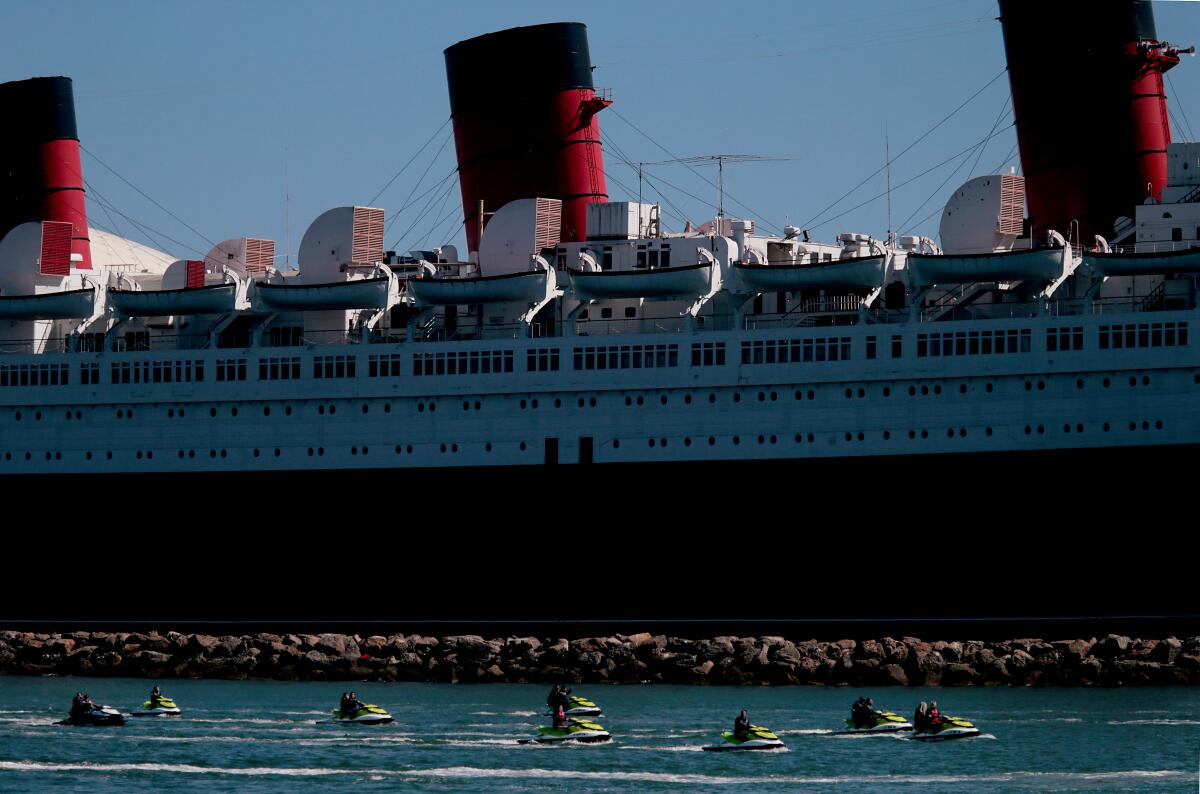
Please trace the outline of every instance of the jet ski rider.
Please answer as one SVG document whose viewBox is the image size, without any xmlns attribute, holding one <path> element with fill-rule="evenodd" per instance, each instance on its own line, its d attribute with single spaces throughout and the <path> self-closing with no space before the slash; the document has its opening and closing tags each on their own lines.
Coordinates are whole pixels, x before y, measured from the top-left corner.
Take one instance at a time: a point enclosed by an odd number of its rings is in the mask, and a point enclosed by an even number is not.
<svg viewBox="0 0 1200 794">
<path fill-rule="evenodd" d="M 159 707 L 162 697 L 160 687 L 156 685 L 152 688 L 149 699 L 151 709 Z"/>
<path fill-rule="evenodd" d="M 861 697 L 852 705 L 851 712 L 851 718 L 852 722 L 855 727 L 868 727 L 873 723 L 875 716 L 875 711 L 873 705 L 873 699 Z"/>
<path fill-rule="evenodd" d="M 95 705 L 87 694 L 78 691 L 73 698 L 70 710 L 70 718 L 74 719 L 79 718 L 95 708 Z"/>
<path fill-rule="evenodd" d="M 735 738 L 739 740 L 745 740 L 750 734 L 750 723 L 748 717 L 748 713 L 746 709 L 742 709 L 735 720 L 733 733 Z"/>
</svg>

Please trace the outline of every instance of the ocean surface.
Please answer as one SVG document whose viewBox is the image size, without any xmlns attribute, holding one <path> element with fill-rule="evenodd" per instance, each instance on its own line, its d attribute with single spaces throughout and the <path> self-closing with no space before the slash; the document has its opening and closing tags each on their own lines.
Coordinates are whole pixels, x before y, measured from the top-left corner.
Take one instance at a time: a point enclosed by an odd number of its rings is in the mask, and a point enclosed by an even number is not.
<svg viewBox="0 0 1200 794">
<path fill-rule="evenodd" d="M 742 688 L 647 686 L 575 687 L 605 709 L 599 720 L 615 737 L 609 744 L 553 747 L 518 745 L 542 723 L 547 687 L 507 685 L 358 684 L 359 699 L 386 707 L 397 721 L 385 727 L 318 725 L 348 687 L 345 683 L 161 681 L 164 693 L 175 698 L 185 714 L 172 718 L 132 719 L 122 728 L 57 727 L 77 689 L 128 713 L 145 699 L 152 684 L 146 680 L 0 677 L 0 791 L 105 790 L 128 792 L 334 790 L 375 791 L 701 791 L 705 792 L 870 790 L 955 791 L 1196 791 L 1200 782 L 1200 691 L 1183 688 L 1121 690 L 1004 688 L 906 689 Z M 910 714 L 918 701 L 936 699 L 944 713 L 974 720 L 983 737 L 929 745 L 894 737 L 834 737 L 856 695 L 873 695 L 877 706 Z M 785 751 L 705 754 L 700 747 L 715 742 L 744 706 L 755 723 L 774 729 L 788 744 Z"/>
</svg>

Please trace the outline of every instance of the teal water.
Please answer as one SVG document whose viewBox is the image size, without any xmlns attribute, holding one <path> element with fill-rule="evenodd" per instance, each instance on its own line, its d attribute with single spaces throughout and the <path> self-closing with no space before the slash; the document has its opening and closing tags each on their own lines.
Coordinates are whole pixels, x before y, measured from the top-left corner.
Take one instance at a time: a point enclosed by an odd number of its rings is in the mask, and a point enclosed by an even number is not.
<svg viewBox="0 0 1200 794">
<path fill-rule="evenodd" d="M 1182 688 L 1109 690 L 973 688 L 935 690 L 633 686 L 574 687 L 604 708 L 600 722 L 615 735 L 607 745 L 545 747 L 516 744 L 541 724 L 547 687 L 505 685 L 359 684 L 359 698 L 388 708 L 397 722 L 378 727 L 317 725 L 347 687 L 344 683 L 163 681 L 163 690 L 185 710 L 181 718 L 131 719 L 127 727 L 98 729 L 55 726 L 76 690 L 86 690 L 95 701 L 130 711 L 144 700 L 152 683 L 143 680 L 0 677 L 0 792 L 35 792 L 52 788 L 142 792 L 216 790 L 247 792 L 295 790 L 415 791 L 740 791 L 825 790 L 1019 791 L 1196 791 L 1200 780 L 1200 691 Z M 972 719 L 984 737 L 930 745 L 891 737 L 832 737 L 859 693 L 874 696 L 877 706 L 910 714 L 918 700 L 936 699 L 945 713 Z M 788 744 L 787 752 L 705 753 L 699 747 L 717 739 L 744 706 L 754 722 L 774 729 Z"/>
</svg>

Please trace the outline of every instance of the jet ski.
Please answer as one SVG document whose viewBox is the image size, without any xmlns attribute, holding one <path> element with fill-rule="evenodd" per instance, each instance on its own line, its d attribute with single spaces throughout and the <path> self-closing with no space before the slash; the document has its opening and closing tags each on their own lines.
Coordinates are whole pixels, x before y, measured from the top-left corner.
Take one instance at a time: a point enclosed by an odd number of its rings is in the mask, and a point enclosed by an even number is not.
<svg viewBox="0 0 1200 794">
<path fill-rule="evenodd" d="M 143 702 L 141 710 L 131 712 L 130 716 L 138 717 L 176 716 L 181 714 L 181 710 L 171 698 L 163 697 L 159 697 L 157 705 L 153 705 L 153 702 L 149 700 Z"/>
<path fill-rule="evenodd" d="M 351 724 L 374 725 L 385 724 L 393 722 L 393 717 L 384 709 L 372 704 L 364 704 L 360 708 L 351 713 L 347 713 L 335 708 L 332 712 L 333 716 L 331 720 L 318 721 L 319 724 Z"/>
<path fill-rule="evenodd" d="M 919 730 L 913 732 L 911 739 L 921 741 L 941 741 L 979 736 L 981 732 L 970 722 L 964 719 L 951 716 L 943 716 L 938 723 L 924 726 Z"/>
<path fill-rule="evenodd" d="M 735 751 L 768 750 L 786 747 L 784 743 L 776 734 L 763 727 L 751 725 L 749 734 L 743 739 L 739 739 L 730 731 L 722 732 L 722 743 L 703 747 L 704 751 Z"/>
<path fill-rule="evenodd" d="M 57 725 L 84 726 L 92 727 L 119 726 L 125 725 L 126 717 L 117 710 L 109 706 L 98 705 L 86 711 L 55 723 Z"/>
<path fill-rule="evenodd" d="M 602 709 L 593 702 L 585 698 L 577 696 L 573 696 L 569 698 L 567 707 L 564 714 L 569 717 L 592 717 L 602 715 Z M 547 712 L 547 715 L 552 715 L 552 712 Z"/>
<path fill-rule="evenodd" d="M 558 728 L 542 726 L 538 728 L 538 736 L 528 739 L 518 740 L 522 744 L 600 743 L 612 740 L 611 734 L 598 723 L 583 718 L 569 718 L 565 728 Z"/>
<path fill-rule="evenodd" d="M 838 735 L 879 734 L 913 730 L 913 725 L 903 717 L 893 712 L 887 711 L 873 711 L 872 720 L 867 724 L 857 724 L 851 719 L 845 719 L 846 729 L 834 733 Z"/>
</svg>

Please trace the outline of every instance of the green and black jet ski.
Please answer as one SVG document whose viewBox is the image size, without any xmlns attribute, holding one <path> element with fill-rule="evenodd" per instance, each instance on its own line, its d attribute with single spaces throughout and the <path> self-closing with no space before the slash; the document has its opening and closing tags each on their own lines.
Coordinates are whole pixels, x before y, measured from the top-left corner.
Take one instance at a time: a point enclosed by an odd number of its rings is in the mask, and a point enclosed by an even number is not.
<svg viewBox="0 0 1200 794">
<path fill-rule="evenodd" d="M 926 725 L 912 733 L 911 739 L 928 742 L 977 737 L 981 733 L 970 721 L 952 716 L 942 716 L 937 723 Z"/>
<path fill-rule="evenodd" d="M 347 724 L 376 725 L 385 724 L 393 722 L 393 718 L 386 710 L 373 704 L 365 704 L 351 713 L 346 713 L 339 709 L 332 709 L 333 719 L 318 721 L 318 724 Z"/>
<path fill-rule="evenodd" d="M 558 728 L 542 726 L 538 728 L 538 736 L 532 738 L 518 740 L 522 744 L 600 743 L 612 740 L 611 734 L 598 723 L 583 718 L 569 718 L 565 728 Z"/>
<path fill-rule="evenodd" d="M 569 717 L 592 717 L 599 716 L 603 713 L 601 708 L 591 701 L 585 698 L 577 696 L 571 696 L 568 701 L 567 707 L 564 714 Z M 548 715 L 552 715 L 552 712 L 547 712 Z"/>
<path fill-rule="evenodd" d="M 159 697 L 156 704 L 152 701 L 148 700 L 143 702 L 141 710 L 131 712 L 129 716 L 138 717 L 176 716 L 181 714 L 181 710 L 171 698 L 163 697 Z"/>
<path fill-rule="evenodd" d="M 722 732 L 722 742 L 716 745 L 704 746 L 702 750 L 719 752 L 730 751 L 769 750 L 786 747 L 784 742 L 775 734 L 768 729 L 760 726 L 751 725 L 749 733 L 744 739 L 737 739 L 732 731 Z"/>
<path fill-rule="evenodd" d="M 877 710 L 872 713 L 870 721 L 866 723 L 856 723 L 851 719 L 845 719 L 846 729 L 834 733 L 840 735 L 877 734 L 894 733 L 902 731 L 909 731 L 913 730 L 913 725 L 903 717 L 893 712 Z"/>
<path fill-rule="evenodd" d="M 93 727 L 124 726 L 127 718 L 117 710 L 109 706 L 95 705 L 87 710 L 55 723 L 57 725 L 63 725 Z"/>
</svg>

